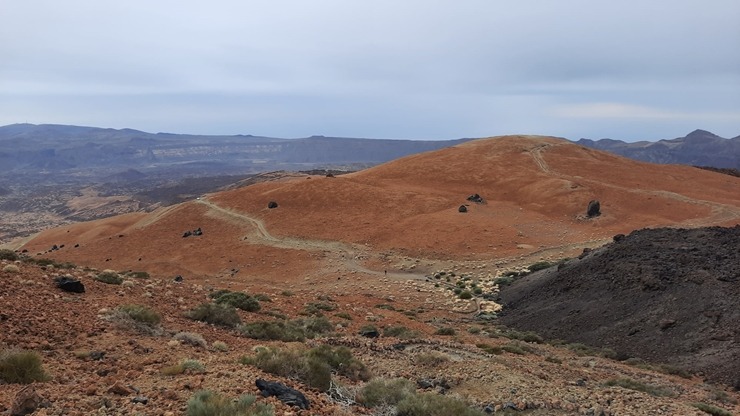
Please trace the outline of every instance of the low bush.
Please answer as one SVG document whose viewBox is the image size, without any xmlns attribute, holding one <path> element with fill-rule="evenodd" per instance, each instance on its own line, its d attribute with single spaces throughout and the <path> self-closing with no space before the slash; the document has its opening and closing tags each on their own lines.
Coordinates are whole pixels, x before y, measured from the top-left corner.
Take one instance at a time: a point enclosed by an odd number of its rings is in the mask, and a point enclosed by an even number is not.
<svg viewBox="0 0 740 416">
<path fill-rule="evenodd" d="M 580 343 L 573 343 L 565 345 L 566 347 L 580 356 L 596 356 L 613 359 L 617 358 L 617 354 L 615 351 L 608 348 L 603 348 L 593 347 Z"/>
<path fill-rule="evenodd" d="M 187 402 L 186 416 L 274 416 L 274 411 L 271 406 L 259 403 L 256 403 L 256 397 L 252 395 L 242 395 L 236 400 L 225 397 L 218 393 L 210 391 L 198 391 Z"/>
<path fill-rule="evenodd" d="M 220 305 L 227 305 L 236 308 L 251 312 L 259 311 L 261 307 L 257 299 L 242 292 L 233 292 L 226 290 L 220 290 L 210 295 L 214 302 Z"/>
<path fill-rule="evenodd" d="M 544 342 L 543 338 L 534 332 L 530 331 L 526 331 L 522 332 L 514 330 L 509 329 L 502 332 L 501 334 L 505 337 L 510 339 L 533 343 L 542 343 Z"/>
<path fill-rule="evenodd" d="M 96 276 L 95 279 L 101 282 L 109 284 L 119 285 L 123 282 L 123 278 L 121 278 L 119 274 L 113 271 L 103 271 Z"/>
<path fill-rule="evenodd" d="M 225 342 L 221 341 L 214 341 L 212 344 L 212 346 L 215 350 L 223 352 L 225 352 L 229 350 L 229 347 Z"/>
<path fill-rule="evenodd" d="M 159 324 L 161 320 L 160 316 L 157 312 L 150 308 L 142 305 L 134 304 L 128 304 L 124 305 L 120 305 L 117 309 L 134 321 L 140 324 L 151 326 L 155 326 Z"/>
<path fill-rule="evenodd" d="M 711 405 L 704 403 L 693 403 L 692 405 L 698 409 L 704 412 L 714 416 L 732 416 L 732 413 L 724 409 Z"/>
<path fill-rule="evenodd" d="M 403 378 L 387 379 L 377 378 L 370 381 L 361 388 L 357 396 L 357 402 L 364 406 L 369 408 L 381 406 L 394 406 L 403 400 L 412 395 L 416 394 L 415 386 L 413 382 Z"/>
<path fill-rule="evenodd" d="M 9 265 L 5 265 L 2 270 L 5 272 L 12 273 L 18 273 L 20 272 L 20 268 L 17 265 L 13 264 L 7 264 Z"/>
<path fill-rule="evenodd" d="M 14 250 L 4 249 L 0 249 L 0 260 L 17 261 L 19 258 L 18 254 L 13 251 Z"/>
<path fill-rule="evenodd" d="M 181 342 L 181 343 L 189 345 L 203 348 L 207 347 L 207 343 L 203 336 L 199 334 L 191 332 L 179 332 L 173 336 L 174 339 Z"/>
<path fill-rule="evenodd" d="M 314 338 L 316 335 L 328 332 L 334 328 L 330 321 L 324 315 L 288 321 L 283 320 L 273 321 L 261 321 L 253 322 L 239 326 L 239 330 L 241 334 L 249 338 L 264 340 L 277 340 L 285 342 L 303 341 L 307 338 Z"/>
<path fill-rule="evenodd" d="M 383 335 L 387 337 L 394 337 L 402 339 L 413 339 L 422 337 L 419 331 L 412 330 L 405 326 L 391 326 L 384 329 Z"/>
<path fill-rule="evenodd" d="M 420 366 L 431 367 L 437 367 L 442 365 L 450 361 L 450 357 L 445 354 L 435 351 L 431 351 L 429 352 L 422 352 L 417 354 L 414 358 L 414 362 Z"/>
<path fill-rule="evenodd" d="M 562 364 L 563 361 L 559 358 L 554 356 L 547 356 L 545 359 L 545 361 L 556 364 Z"/>
<path fill-rule="evenodd" d="M 234 307 L 228 305 L 224 305 L 212 303 L 205 303 L 200 305 L 185 315 L 191 319 L 208 323 L 215 325 L 233 328 L 240 324 L 241 320 Z"/>
<path fill-rule="evenodd" d="M 150 278 L 150 276 L 148 272 L 144 271 L 129 271 L 129 272 L 125 274 L 130 277 L 141 279 L 146 279 Z"/>
<path fill-rule="evenodd" d="M 314 315 L 319 316 L 323 314 L 323 311 L 333 311 L 337 309 L 337 306 L 334 304 L 323 302 L 314 302 L 305 305 L 304 309 L 303 314 L 308 315 Z"/>
<path fill-rule="evenodd" d="M 434 393 L 424 393 L 411 395 L 400 401 L 397 405 L 397 414 L 400 416 L 448 416 L 452 415 L 459 416 L 484 416 L 483 412 L 470 407 L 464 402 L 456 398 L 449 396 L 445 396 Z"/>
<path fill-rule="evenodd" d="M 498 285 L 499 286 L 507 286 L 513 283 L 515 279 L 514 277 L 510 276 L 506 276 L 502 277 L 499 277 L 495 279 L 494 278 L 494 283 Z"/>
<path fill-rule="evenodd" d="M 0 352 L 0 380 L 10 383 L 28 384 L 37 381 L 45 381 L 50 378 L 43 369 L 41 358 L 38 353 L 32 351 L 14 350 L 5 350 Z"/>
<path fill-rule="evenodd" d="M 273 349 L 265 347 L 260 348 L 254 356 L 244 357 L 239 361 L 245 364 L 253 365 L 266 372 L 285 377 L 290 377 L 298 379 L 310 386 L 325 392 L 331 387 L 331 372 L 336 372 L 352 380 L 368 380 L 370 375 L 364 364 L 352 356 L 351 350 L 345 347 L 334 348 L 324 345 L 308 350 L 295 348 L 285 349 Z"/>
<path fill-rule="evenodd" d="M 493 346 L 489 344 L 483 343 L 476 344 L 476 346 L 481 349 L 487 353 L 495 355 L 499 355 L 503 353 L 503 349 L 502 348 L 497 346 Z"/>
<path fill-rule="evenodd" d="M 351 315 L 349 313 L 345 312 L 340 312 L 338 313 L 337 313 L 333 316 L 347 320 L 351 320 L 353 319 Z"/>
<path fill-rule="evenodd" d="M 473 298 L 473 294 L 468 290 L 464 290 L 458 295 L 460 299 L 467 300 L 468 300 Z"/>
<path fill-rule="evenodd" d="M 444 327 L 437 329 L 434 334 L 436 335 L 447 336 L 452 336 L 456 334 L 456 332 L 454 328 L 450 327 Z"/>
<path fill-rule="evenodd" d="M 200 361 L 193 359 L 182 359 L 178 364 L 166 367 L 161 370 L 162 375 L 171 376 L 182 374 L 186 372 L 195 373 L 201 373 L 205 372 L 205 367 Z"/>
<path fill-rule="evenodd" d="M 616 386 L 628 389 L 642 392 L 650 394 L 654 396 L 661 396 L 672 397 L 676 394 L 667 389 L 628 378 L 614 378 L 616 379 L 611 379 L 604 383 L 605 386 Z"/>
<path fill-rule="evenodd" d="M 541 261 L 533 264 L 527 267 L 527 269 L 531 272 L 533 272 L 546 269 L 551 267 L 555 265 L 555 263 L 553 263 L 546 261 Z"/>
</svg>

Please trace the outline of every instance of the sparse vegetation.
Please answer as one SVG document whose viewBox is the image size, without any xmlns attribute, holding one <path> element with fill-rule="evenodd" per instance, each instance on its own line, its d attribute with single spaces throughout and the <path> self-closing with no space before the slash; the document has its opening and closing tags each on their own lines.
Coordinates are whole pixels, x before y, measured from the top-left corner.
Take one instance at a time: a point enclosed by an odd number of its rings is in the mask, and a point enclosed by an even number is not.
<svg viewBox="0 0 740 416">
<path fill-rule="evenodd" d="M 448 416 L 452 415 L 461 416 L 482 416 L 484 413 L 475 409 L 471 408 L 464 402 L 451 396 L 445 396 L 434 393 L 422 393 L 408 396 L 397 404 L 397 414 L 405 416 Z"/>
<path fill-rule="evenodd" d="M 14 250 L 6 249 L 0 249 L 0 260 L 17 261 L 19 258 L 18 254 L 13 251 Z"/>
<path fill-rule="evenodd" d="M 533 272 L 546 269 L 551 267 L 555 265 L 557 263 L 552 263 L 548 261 L 541 261 L 533 264 L 527 267 L 527 269 L 531 272 Z"/>
<path fill-rule="evenodd" d="M 290 321 L 261 321 L 253 322 L 239 326 L 239 330 L 241 334 L 249 338 L 264 340 L 277 340 L 286 342 L 299 341 L 303 341 L 307 338 L 312 338 L 319 334 L 333 330 L 333 326 L 329 320 L 323 316 L 292 320 Z"/>
<path fill-rule="evenodd" d="M 254 297 L 242 292 L 234 292 L 226 290 L 220 290 L 213 293 L 210 296 L 216 304 L 225 305 L 251 312 L 259 311 L 261 307 L 258 300 Z"/>
<path fill-rule="evenodd" d="M 412 330 L 405 326 L 392 326 L 384 329 L 383 335 L 387 337 L 394 337 L 402 339 L 412 339 L 421 337 L 421 332 Z"/>
<path fill-rule="evenodd" d="M 252 395 L 242 395 L 236 401 L 223 396 L 219 393 L 205 390 L 197 392 L 188 400 L 186 414 L 188 416 L 274 416 L 274 411 L 272 407 L 261 403 L 256 403 L 256 397 Z"/>
<path fill-rule="evenodd" d="M 349 313 L 345 312 L 340 312 L 338 313 L 337 313 L 333 316 L 347 320 L 351 320 L 353 319 L 351 315 Z"/>
<path fill-rule="evenodd" d="M 473 298 L 473 294 L 468 290 L 464 290 L 458 295 L 460 299 L 467 300 L 471 299 Z"/>
<path fill-rule="evenodd" d="M 9 265 L 5 265 L 2 270 L 5 272 L 10 273 L 19 273 L 20 271 L 19 267 L 17 265 L 13 264 L 7 264 Z"/>
<path fill-rule="evenodd" d="M 698 409 L 704 412 L 714 416 L 733 416 L 732 413 L 724 409 L 711 405 L 704 403 L 693 403 L 692 405 Z"/>
<path fill-rule="evenodd" d="M 14 350 L 4 350 L 0 352 L 0 380 L 9 383 L 27 384 L 38 381 L 45 381 L 50 378 L 43 369 L 41 358 L 38 353 L 32 351 Z"/>
<path fill-rule="evenodd" d="M 542 343 L 544 342 L 543 338 L 534 332 L 530 331 L 524 331 L 524 332 L 508 329 L 500 333 L 505 337 L 510 339 L 533 343 Z"/>
<path fill-rule="evenodd" d="M 683 378 L 690 379 L 691 377 L 691 373 L 684 369 L 679 367 L 667 364 L 654 364 L 648 363 L 638 358 L 630 358 L 624 361 L 625 363 L 635 367 L 651 371 L 661 372 L 662 373 L 672 375 L 676 375 Z"/>
<path fill-rule="evenodd" d="M 241 323 L 241 320 L 234 307 L 227 305 L 211 303 L 205 303 L 200 305 L 185 315 L 191 319 L 225 327 L 235 327 Z"/>
<path fill-rule="evenodd" d="M 502 348 L 497 346 L 493 346 L 489 344 L 483 343 L 476 344 L 476 346 L 481 349 L 487 353 L 495 355 L 499 355 L 503 353 L 503 349 Z"/>
<path fill-rule="evenodd" d="M 451 327 L 443 327 L 438 329 L 437 329 L 434 334 L 436 335 L 447 336 L 454 336 L 456 333 L 455 329 Z"/>
<path fill-rule="evenodd" d="M 675 394 L 671 391 L 667 389 L 628 378 L 614 378 L 616 379 L 611 379 L 604 383 L 605 386 L 616 386 L 628 389 L 642 392 L 656 396 L 673 397 Z"/>
<path fill-rule="evenodd" d="M 240 361 L 244 364 L 253 365 L 266 372 L 286 377 L 297 378 L 309 386 L 324 391 L 328 391 L 331 384 L 331 373 L 334 371 L 352 380 L 368 380 L 370 375 L 364 364 L 353 357 L 351 351 L 345 347 L 333 348 L 325 344 L 308 350 L 295 348 L 283 349 L 260 347 L 255 356 L 243 357 Z"/>
<path fill-rule="evenodd" d="M 212 343 L 212 347 L 216 350 L 218 351 L 225 352 L 229 350 L 229 349 L 228 345 L 225 342 L 221 341 L 215 341 Z"/>
<path fill-rule="evenodd" d="M 566 347 L 577 354 L 581 356 L 597 356 L 606 358 L 615 359 L 617 356 L 616 352 L 610 349 L 606 348 L 601 348 L 591 347 L 584 344 L 578 343 L 572 343 L 566 345 Z"/>
<path fill-rule="evenodd" d="M 389 379 L 377 378 L 370 381 L 362 387 L 357 396 L 357 402 L 368 408 L 383 406 L 394 406 L 409 396 L 416 394 L 415 384 L 409 380 L 402 378 Z"/>
<path fill-rule="evenodd" d="M 157 312 L 150 308 L 142 305 L 134 304 L 126 304 L 118 307 L 117 309 L 124 314 L 137 323 L 150 326 L 154 326 L 159 324 L 161 320 L 160 316 Z"/>
<path fill-rule="evenodd" d="M 150 276 L 148 272 L 144 271 L 130 271 L 126 273 L 126 275 L 133 278 L 142 279 L 146 279 L 150 278 Z"/>
<path fill-rule="evenodd" d="M 545 359 L 545 361 L 556 364 L 562 364 L 563 361 L 559 358 L 554 356 L 547 356 Z"/>
<path fill-rule="evenodd" d="M 186 372 L 195 373 L 201 373 L 205 372 L 205 367 L 200 361 L 193 359 L 184 359 L 178 363 L 178 364 L 166 367 L 161 370 L 162 375 L 171 376 L 182 374 Z"/>
<path fill-rule="evenodd" d="M 191 332 L 179 332 L 173 336 L 174 339 L 184 344 L 203 348 L 207 347 L 207 343 L 203 336 L 199 334 Z"/>
<path fill-rule="evenodd" d="M 444 364 L 450 361 L 450 357 L 445 354 L 435 351 L 431 351 L 429 352 L 422 352 L 417 354 L 414 358 L 414 362 L 420 366 L 431 367 L 436 367 Z"/>
<path fill-rule="evenodd" d="M 119 274 L 114 271 L 107 270 L 98 274 L 95 278 L 95 280 L 105 283 L 110 284 L 119 285 L 123 283 L 123 278 Z"/>
<path fill-rule="evenodd" d="M 323 311 L 333 311 L 337 309 L 337 305 L 325 302 L 314 302 L 305 305 L 303 313 L 305 315 L 312 315 L 319 316 L 323 315 Z"/>
</svg>

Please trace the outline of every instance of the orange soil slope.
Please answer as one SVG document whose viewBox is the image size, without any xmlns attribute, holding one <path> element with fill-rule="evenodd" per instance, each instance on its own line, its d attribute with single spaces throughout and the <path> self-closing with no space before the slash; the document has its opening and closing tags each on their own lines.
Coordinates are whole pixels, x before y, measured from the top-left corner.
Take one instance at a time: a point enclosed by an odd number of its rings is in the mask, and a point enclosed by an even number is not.
<svg viewBox="0 0 740 416">
<path fill-rule="evenodd" d="M 367 170 L 334 178 L 316 177 L 261 183 L 209 196 L 208 201 L 194 201 L 151 214 L 109 219 L 45 231 L 25 246 L 32 254 L 56 244 L 80 244 L 79 248 L 50 253 L 54 257 L 99 267 L 228 276 L 237 267 L 244 276 L 291 274 L 297 277 L 325 264 L 324 254 L 333 250 L 330 241 L 344 242 L 362 250 L 393 252 L 434 259 L 488 259 L 525 254 L 549 247 L 560 247 L 565 254 L 633 229 L 660 226 L 734 225 L 740 222 L 740 179 L 690 167 L 642 163 L 575 145 L 562 139 L 534 136 L 509 136 L 468 142 L 454 147 L 407 157 Z M 603 216 L 593 219 L 581 218 L 590 199 L 600 199 Z M 182 239 L 182 231 L 202 227 L 205 235 Z M 468 203 L 465 197 L 476 192 L 487 201 L 483 204 Z M 470 204 L 468 213 L 458 213 L 460 204 Z M 268 200 L 280 204 L 277 209 L 267 209 Z M 301 238 L 314 241 L 307 245 L 300 244 Z M 260 236 L 255 221 L 264 225 Z M 317 240 L 328 241 L 323 247 Z"/>
</svg>

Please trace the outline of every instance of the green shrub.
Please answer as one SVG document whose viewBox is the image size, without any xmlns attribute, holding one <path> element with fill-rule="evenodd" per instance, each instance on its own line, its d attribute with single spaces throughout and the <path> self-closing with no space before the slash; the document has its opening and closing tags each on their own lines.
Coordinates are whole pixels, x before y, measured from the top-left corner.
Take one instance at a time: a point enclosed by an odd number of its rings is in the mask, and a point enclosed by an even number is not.
<svg viewBox="0 0 740 416">
<path fill-rule="evenodd" d="M 476 344 L 476 346 L 481 349 L 487 353 L 495 355 L 499 355 L 503 353 L 503 349 L 502 348 L 497 346 L 493 346 L 489 344 L 483 343 Z"/>
<path fill-rule="evenodd" d="M 545 359 L 545 361 L 556 364 L 562 364 L 563 361 L 559 358 L 554 356 L 547 356 Z"/>
<path fill-rule="evenodd" d="M 473 298 L 473 294 L 468 290 L 464 290 L 459 294 L 459 298 L 465 300 L 471 299 Z"/>
<path fill-rule="evenodd" d="M 467 404 L 462 401 L 450 396 L 445 396 L 434 393 L 423 393 L 408 396 L 399 402 L 397 406 L 397 416 L 448 416 L 452 415 L 459 416 L 484 416 L 483 412 L 470 408 Z"/>
<path fill-rule="evenodd" d="M 259 311 L 261 307 L 257 299 L 242 292 L 233 292 L 226 290 L 220 290 L 210 295 L 212 299 L 214 299 L 215 303 L 222 305 L 227 305 L 236 308 L 251 312 Z"/>
<path fill-rule="evenodd" d="M 452 336 L 456 334 L 456 331 L 451 327 L 443 327 L 441 328 L 440 328 L 435 331 L 435 335 L 448 336 Z"/>
<path fill-rule="evenodd" d="M 0 249 L 0 260 L 17 261 L 19 258 L 18 254 L 13 251 L 14 250 L 4 249 Z"/>
<path fill-rule="evenodd" d="M 127 273 L 126 274 L 126 275 L 134 278 L 142 279 L 146 279 L 150 278 L 150 276 L 148 272 L 144 271 L 131 271 Z"/>
<path fill-rule="evenodd" d="M 322 311 L 333 311 L 337 309 L 337 305 L 324 302 L 314 302 L 305 305 L 304 310 L 304 314 L 309 315 L 322 315 Z"/>
<path fill-rule="evenodd" d="M 116 272 L 110 271 L 105 271 L 98 274 L 94 279 L 104 283 L 111 284 L 119 285 L 124 281 Z"/>
<path fill-rule="evenodd" d="M 225 342 L 218 340 L 212 343 L 212 347 L 216 350 L 218 351 L 225 352 L 229 350 L 229 347 Z"/>
<path fill-rule="evenodd" d="M 49 379 L 42 367 L 41 357 L 37 353 L 32 351 L 12 350 L 5 350 L 0 352 L 0 380 L 10 383 L 28 384 L 37 381 L 45 381 Z"/>
<path fill-rule="evenodd" d="M 503 276 L 505 277 L 501 277 L 494 279 L 494 283 L 498 285 L 499 286 L 507 286 L 513 283 L 515 279 L 514 277 L 508 276 Z"/>
<path fill-rule="evenodd" d="M 667 389 L 628 378 L 614 378 L 616 379 L 611 379 L 604 383 L 605 386 L 616 386 L 628 389 L 642 392 L 650 394 L 654 396 L 662 396 L 673 397 L 675 394 L 671 391 Z"/>
<path fill-rule="evenodd" d="M 243 395 L 236 400 L 232 400 L 212 391 L 198 391 L 187 402 L 186 416 L 274 416 L 274 411 L 272 407 L 264 404 L 256 403 L 256 397 L 252 395 Z"/>
<path fill-rule="evenodd" d="M 383 406 L 394 406 L 409 396 L 416 394 L 415 383 L 403 378 L 388 379 L 378 378 L 370 381 L 362 387 L 357 397 L 357 402 L 368 408 Z"/>
<path fill-rule="evenodd" d="M 20 272 L 20 268 L 17 265 L 13 264 L 7 264 L 1 269 L 5 272 L 10 273 L 18 273 Z"/>
<path fill-rule="evenodd" d="M 351 315 L 349 313 L 345 312 L 340 312 L 338 313 L 337 313 L 333 316 L 347 320 L 351 320 L 353 319 Z"/>
<path fill-rule="evenodd" d="M 127 304 L 125 305 L 120 305 L 117 309 L 134 321 L 140 324 L 151 326 L 155 326 L 159 324 L 161 320 L 160 315 L 155 311 L 145 306 L 136 304 Z"/>
<path fill-rule="evenodd" d="M 603 348 L 591 347 L 587 345 L 580 343 L 572 343 L 565 346 L 580 356 L 598 356 L 606 358 L 614 359 L 618 356 L 615 351 L 608 348 Z"/>
<path fill-rule="evenodd" d="M 479 295 L 483 294 L 483 289 L 479 287 L 475 287 L 473 290 L 473 292 L 475 295 Z"/>
<path fill-rule="evenodd" d="M 227 305 L 223 305 L 211 303 L 205 303 L 200 305 L 185 315 L 191 319 L 225 327 L 234 327 L 241 323 L 241 320 L 234 307 Z"/>
<path fill-rule="evenodd" d="M 197 333 L 189 332 L 179 332 L 173 336 L 174 339 L 181 342 L 181 343 L 193 346 L 199 347 L 203 347 L 203 348 L 207 347 L 207 343 L 203 336 Z"/>
<path fill-rule="evenodd" d="M 527 351 L 523 348 L 521 344 L 508 343 L 501 346 L 500 348 L 504 351 L 515 354 L 520 355 L 526 355 Z"/>
<path fill-rule="evenodd" d="M 331 375 L 333 371 L 353 380 L 369 380 L 369 372 L 363 363 L 352 357 L 351 350 L 345 347 L 332 348 L 326 344 L 309 350 L 301 349 L 273 349 L 264 347 L 259 349 L 256 355 L 251 357 L 243 357 L 240 361 L 244 364 L 254 365 L 266 372 L 285 377 L 297 378 L 311 387 L 324 391 L 328 391 L 331 383 Z"/>
<path fill-rule="evenodd" d="M 732 413 L 728 411 L 718 407 L 711 405 L 703 403 L 693 403 L 692 405 L 698 409 L 704 412 L 714 416 L 732 416 Z"/>
<path fill-rule="evenodd" d="M 528 267 L 529 272 L 533 272 L 546 269 L 551 267 L 555 265 L 555 263 L 553 263 L 546 261 L 541 261 L 533 264 Z"/>
<path fill-rule="evenodd" d="M 530 331 L 526 331 L 522 332 L 514 330 L 506 330 L 501 334 L 505 337 L 510 339 L 519 340 L 526 342 L 537 343 L 542 343 L 544 342 L 543 338 L 534 332 Z"/>
<path fill-rule="evenodd" d="M 417 331 L 412 330 L 405 326 L 391 326 L 384 329 L 383 335 L 387 337 L 394 337 L 402 339 L 412 339 L 421 337 L 421 333 Z"/>
<path fill-rule="evenodd" d="M 449 356 L 439 352 L 433 351 L 428 352 L 422 352 L 417 354 L 414 358 L 415 363 L 421 366 L 431 367 L 435 367 L 440 366 L 446 363 L 450 360 Z"/>
<path fill-rule="evenodd" d="M 263 340 L 277 340 L 285 342 L 304 341 L 306 337 L 305 331 L 294 323 L 289 321 L 257 321 L 238 326 L 238 329 L 241 334 L 249 338 Z"/>
</svg>

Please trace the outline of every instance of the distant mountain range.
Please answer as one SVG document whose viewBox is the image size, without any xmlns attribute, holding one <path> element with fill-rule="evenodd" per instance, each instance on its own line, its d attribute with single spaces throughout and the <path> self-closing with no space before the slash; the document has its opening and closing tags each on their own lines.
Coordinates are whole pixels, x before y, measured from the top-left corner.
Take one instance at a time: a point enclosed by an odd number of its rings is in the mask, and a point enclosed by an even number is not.
<svg viewBox="0 0 740 416">
<path fill-rule="evenodd" d="M 449 147 L 466 140 L 429 141 L 364 139 L 317 136 L 294 139 L 286 139 L 246 135 L 222 136 L 150 133 L 129 129 L 113 129 L 60 125 L 15 124 L 0 127 L 0 177 L 13 176 L 35 181 L 61 176 L 82 179 L 131 179 L 145 176 L 205 176 L 257 172 L 282 169 L 287 170 L 313 169 L 319 167 L 364 167 L 381 163 L 412 154 Z"/>
<path fill-rule="evenodd" d="M 655 142 L 642 141 L 631 143 L 618 140 L 606 139 L 597 140 L 581 139 L 575 143 L 588 147 L 610 152 L 634 159 L 653 163 L 668 164 L 681 164 L 697 166 L 709 166 L 717 168 L 723 168 L 740 169 L 740 136 L 730 139 L 726 139 L 704 130 L 695 130 L 686 136 L 669 140 L 662 140 Z"/>
</svg>

